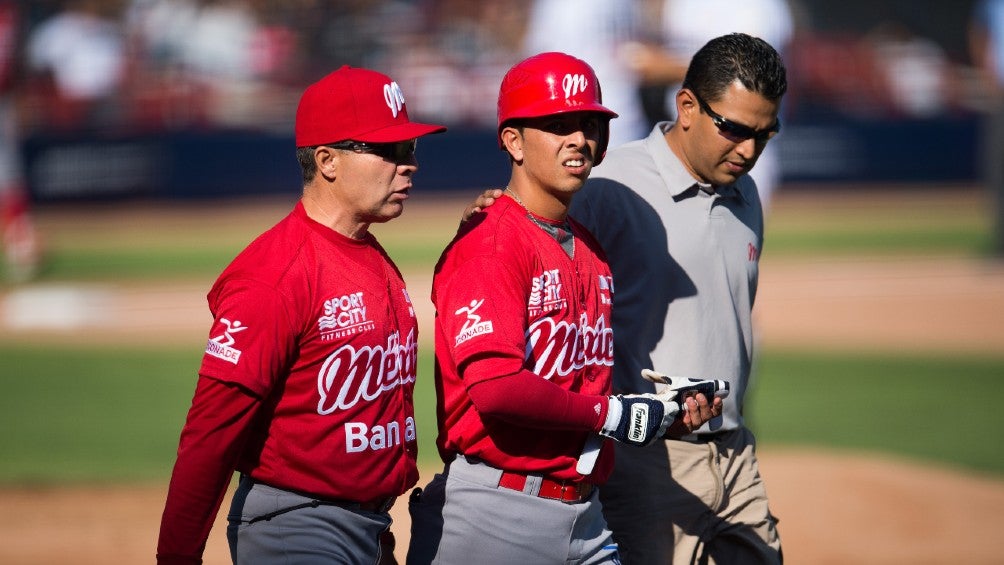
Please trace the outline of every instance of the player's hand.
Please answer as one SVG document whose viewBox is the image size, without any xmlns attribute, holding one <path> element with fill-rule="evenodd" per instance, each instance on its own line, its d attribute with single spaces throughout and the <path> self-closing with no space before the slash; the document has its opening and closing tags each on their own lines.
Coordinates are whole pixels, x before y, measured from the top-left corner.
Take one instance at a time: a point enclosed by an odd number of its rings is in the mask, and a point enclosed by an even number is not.
<svg viewBox="0 0 1004 565">
<path fill-rule="evenodd" d="M 670 438 L 678 438 L 693 433 L 709 421 L 720 416 L 723 410 L 723 403 L 721 398 L 715 397 L 710 403 L 704 394 L 698 393 L 683 400 L 681 415 L 667 429 L 665 437 Z"/>
<path fill-rule="evenodd" d="M 467 207 L 462 214 L 461 225 L 467 222 L 475 214 L 480 212 L 485 208 L 493 204 L 497 199 L 501 197 L 503 193 L 503 189 L 487 189 L 477 197 L 474 203 Z"/>
<path fill-rule="evenodd" d="M 673 400 L 678 392 L 673 390 L 667 389 L 659 393 L 652 393 L 628 395 L 616 395 L 608 397 L 608 412 L 600 434 L 630 445 L 641 446 L 649 445 L 664 435 L 669 425 L 673 422 L 680 410 L 680 406 Z"/>
<path fill-rule="evenodd" d="M 712 419 L 721 416 L 723 409 L 723 402 L 721 398 L 715 396 L 710 402 L 702 392 L 685 397 L 680 404 L 682 409 L 681 414 L 667 429 L 665 437 L 678 438 L 694 432 Z M 654 383 L 667 384 L 671 382 L 670 377 L 649 369 L 643 369 L 640 374 L 647 380 Z"/>
</svg>

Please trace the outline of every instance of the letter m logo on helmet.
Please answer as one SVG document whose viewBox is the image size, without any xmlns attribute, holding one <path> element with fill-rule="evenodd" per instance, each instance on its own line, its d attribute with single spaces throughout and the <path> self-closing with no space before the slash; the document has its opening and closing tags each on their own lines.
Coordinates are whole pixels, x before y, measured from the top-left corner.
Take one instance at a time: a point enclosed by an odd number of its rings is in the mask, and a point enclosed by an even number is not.
<svg viewBox="0 0 1004 565">
<path fill-rule="evenodd" d="M 562 80 L 562 86 L 566 100 L 577 94 L 585 91 L 589 83 L 588 79 L 583 74 L 566 74 Z"/>
<path fill-rule="evenodd" d="M 564 53 L 556 52 L 546 52 L 530 57 L 513 66 L 506 74 L 501 84 L 498 101 L 498 134 L 511 119 L 532 118 L 572 112 L 596 112 L 607 119 L 601 121 L 603 127 L 596 165 L 600 162 L 605 152 L 608 140 L 608 120 L 617 117 L 616 113 L 603 106 L 600 86 L 592 67 L 582 60 Z"/>
</svg>

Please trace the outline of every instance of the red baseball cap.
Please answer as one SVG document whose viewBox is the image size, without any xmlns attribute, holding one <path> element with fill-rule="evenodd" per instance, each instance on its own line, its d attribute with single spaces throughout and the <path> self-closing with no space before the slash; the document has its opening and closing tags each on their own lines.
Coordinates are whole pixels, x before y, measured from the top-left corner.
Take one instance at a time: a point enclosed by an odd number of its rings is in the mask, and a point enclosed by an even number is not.
<svg viewBox="0 0 1004 565">
<path fill-rule="evenodd" d="M 297 147 L 308 147 L 348 140 L 378 143 L 390 143 L 408 140 L 430 134 L 446 131 L 446 126 L 410 122 L 403 94 L 399 85 L 387 76 L 371 70 L 345 65 L 309 86 L 302 95 L 297 109 L 295 121 L 295 141 Z"/>
</svg>

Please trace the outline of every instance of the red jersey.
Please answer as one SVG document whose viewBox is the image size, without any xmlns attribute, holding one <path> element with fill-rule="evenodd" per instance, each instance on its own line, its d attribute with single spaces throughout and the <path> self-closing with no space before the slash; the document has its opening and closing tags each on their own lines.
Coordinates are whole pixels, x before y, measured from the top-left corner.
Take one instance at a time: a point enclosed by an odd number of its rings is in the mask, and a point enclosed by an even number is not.
<svg viewBox="0 0 1004 565">
<path fill-rule="evenodd" d="M 502 198 L 486 209 L 484 215 L 469 222 L 445 251 L 436 268 L 432 296 L 436 308 L 435 345 L 439 427 L 438 447 L 444 460 L 449 461 L 457 453 L 475 457 L 504 470 L 545 475 L 558 479 L 582 479 L 574 468 L 590 431 L 565 429 L 542 429 L 480 416 L 467 393 L 469 387 L 488 380 L 528 370 L 566 390 L 587 395 L 610 395 L 613 358 L 613 339 L 610 321 L 613 290 L 611 274 L 600 246 L 584 228 L 571 221 L 575 249 L 571 259 L 558 242 L 527 217 L 527 212 L 510 198 Z M 613 468 L 612 446 L 606 441 L 589 481 L 602 484 Z M 477 370 L 468 370 L 468 362 L 477 361 Z"/>
<path fill-rule="evenodd" d="M 199 374 L 243 386 L 263 400 L 265 417 L 259 418 L 241 454 L 236 469 L 270 485 L 332 499 L 365 501 L 400 495 L 417 482 L 417 446 L 413 401 L 417 354 L 417 320 L 400 273 L 372 235 L 355 241 L 309 219 L 300 203 L 291 214 L 254 241 L 225 269 L 207 296 L 214 320 Z"/>
<path fill-rule="evenodd" d="M 17 2 L 0 1 L 0 93 L 6 93 L 13 90 L 14 84 L 15 67 L 17 66 L 18 48 L 20 25 L 20 14 Z"/>
</svg>

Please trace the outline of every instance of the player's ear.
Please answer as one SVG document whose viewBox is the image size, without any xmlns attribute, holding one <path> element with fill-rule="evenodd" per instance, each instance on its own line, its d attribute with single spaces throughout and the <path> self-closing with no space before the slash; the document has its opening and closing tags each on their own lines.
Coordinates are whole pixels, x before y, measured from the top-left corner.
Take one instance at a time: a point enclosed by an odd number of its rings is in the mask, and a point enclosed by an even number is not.
<svg viewBox="0 0 1004 565">
<path fill-rule="evenodd" d="M 678 91 L 675 98 L 677 113 L 677 123 L 684 129 L 688 129 L 696 118 L 696 115 L 701 111 L 693 92 L 688 89 L 684 88 Z"/>
<path fill-rule="evenodd" d="M 519 129 L 511 126 L 507 126 L 501 131 L 500 136 L 503 146 L 510 155 L 513 160 L 520 163 L 524 159 L 523 148 L 523 137 Z"/>
<path fill-rule="evenodd" d="M 330 181 L 335 178 L 341 156 L 338 151 L 332 148 L 322 145 L 314 149 L 314 160 L 317 171 L 326 179 Z"/>
</svg>

